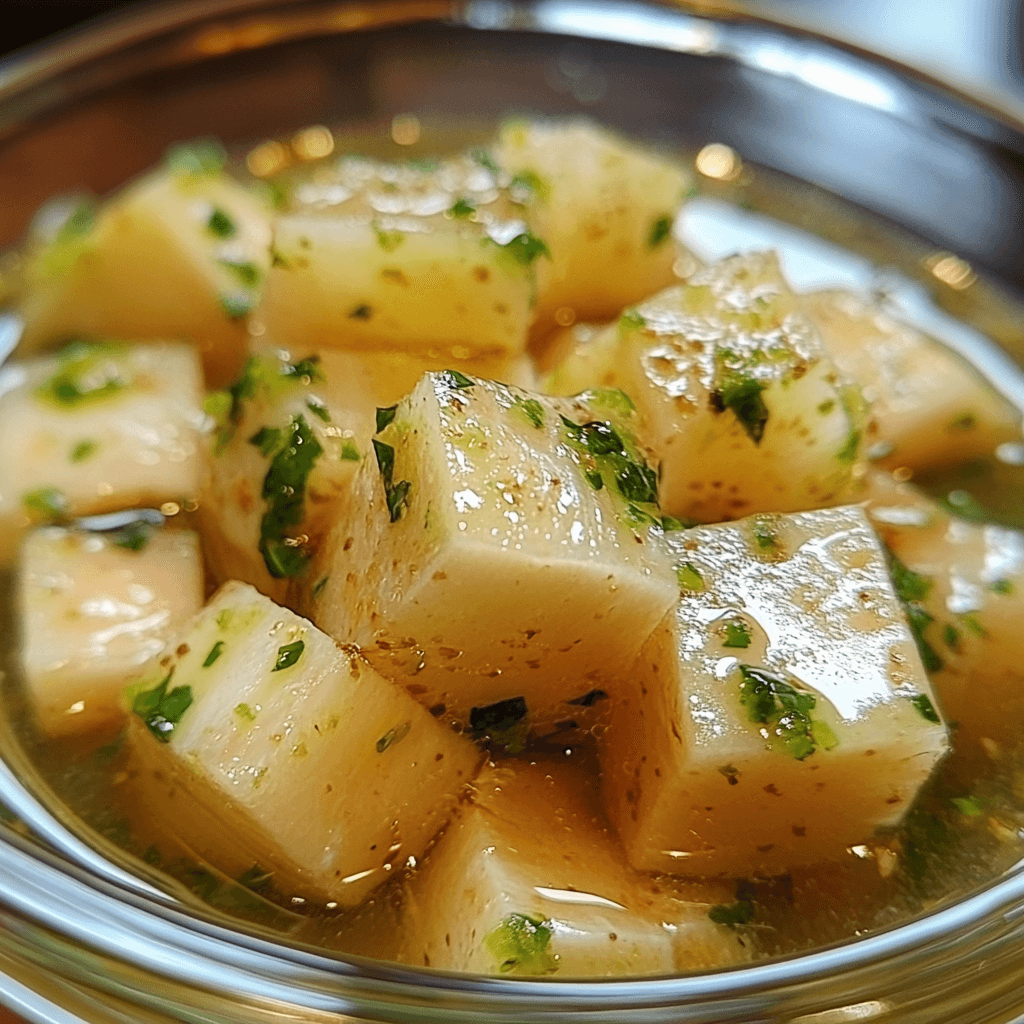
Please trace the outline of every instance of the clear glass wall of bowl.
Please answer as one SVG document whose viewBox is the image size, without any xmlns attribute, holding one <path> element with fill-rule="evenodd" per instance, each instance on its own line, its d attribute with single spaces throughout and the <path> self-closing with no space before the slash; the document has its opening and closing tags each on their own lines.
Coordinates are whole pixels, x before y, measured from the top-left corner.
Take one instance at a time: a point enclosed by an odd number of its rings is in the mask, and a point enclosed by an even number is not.
<svg viewBox="0 0 1024 1024">
<path fill-rule="evenodd" d="M 413 113 L 426 133 L 452 123 L 481 132 L 509 110 L 591 116 L 639 139 L 692 154 L 711 141 L 727 145 L 752 165 L 805 181 L 915 234 L 925 248 L 955 252 L 977 270 L 987 302 L 956 307 L 1011 348 L 1015 336 L 991 310 L 1013 308 L 1024 277 L 1024 128 L 1010 117 L 892 64 L 765 20 L 733 15 L 706 4 L 537 0 L 533 2 L 390 0 L 374 3 L 215 1 L 156 4 L 0 65 L 0 248 L 16 244 L 37 205 L 53 194 L 87 188 L 103 194 L 155 162 L 170 142 L 217 134 L 239 154 L 310 125 L 385 125 Z M 902 1022 L 906 1024 L 1006 1024 L 1024 1014 L 1024 877 L 1014 871 L 956 906 L 942 906 L 903 926 L 813 954 L 697 976 L 585 983 L 453 977 L 326 955 L 168 895 L 142 866 L 121 864 L 116 849 L 77 827 L 74 817 L 54 801 L 4 725 L 0 799 L 8 809 L 0 826 L 0 1001 L 35 1022 L 189 1022 L 382 1021 L 403 1024 L 594 1021 L 601 1024 Z M 0 653 L 9 672 L 16 638 L 5 623 Z"/>
</svg>

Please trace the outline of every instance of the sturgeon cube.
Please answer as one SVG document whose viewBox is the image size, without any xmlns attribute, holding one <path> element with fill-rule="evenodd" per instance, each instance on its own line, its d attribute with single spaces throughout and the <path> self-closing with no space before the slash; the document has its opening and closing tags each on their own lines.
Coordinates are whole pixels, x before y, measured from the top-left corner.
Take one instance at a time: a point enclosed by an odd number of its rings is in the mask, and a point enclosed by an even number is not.
<svg viewBox="0 0 1024 1024">
<path fill-rule="evenodd" d="M 907 605 L 911 622 L 941 710 L 953 727 L 953 749 L 960 768 L 1007 756 L 1018 746 L 1024 731 L 1024 677 L 1021 624 L 1024 619 L 1024 533 L 996 525 L 970 523 L 953 517 L 909 483 L 898 482 L 885 472 L 870 473 L 865 493 L 867 515 L 893 556 L 893 574 L 898 593 Z"/>
<path fill-rule="evenodd" d="M 316 583 L 306 575 L 307 565 L 347 498 L 353 475 L 371 449 L 376 407 L 393 404 L 410 392 L 426 370 L 438 364 L 406 353 L 326 351 L 296 359 L 288 351 L 268 349 L 250 358 L 239 380 L 217 398 L 222 407 L 219 427 L 206 444 L 206 469 L 199 512 L 207 561 L 218 582 L 234 579 L 247 582 L 282 604 Z M 513 360 L 478 360 L 462 365 L 474 372 L 516 382 L 529 379 L 526 357 Z"/>
<path fill-rule="evenodd" d="M 603 777 L 608 810 L 635 868 L 704 876 L 741 876 L 783 873 L 796 866 L 840 858 L 848 846 L 866 841 L 877 827 L 896 825 L 946 748 L 946 735 L 908 623 L 891 582 L 884 552 L 861 508 L 851 507 L 764 517 L 668 534 L 679 574 L 680 596 L 675 612 L 645 647 L 638 665 L 634 692 L 615 709 L 603 752 Z"/>
<path fill-rule="evenodd" d="M 151 339 L 182 338 L 198 345 L 208 378 L 214 384 L 230 381 L 244 362 L 245 318 L 255 303 L 270 263 L 270 213 L 263 203 L 223 173 L 223 152 L 202 143 L 173 150 L 165 166 L 133 183 L 95 211 L 88 203 L 74 212 L 55 236 L 32 256 L 27 273 L 28 286 L 21 310 L 26 325 L 22 343 L 29 350 L 71 337 L 88 336 Z"/>
<path fill-rule="evenodd" d="M 164 828 L 223 871 L 238 874 L 258 863 L 281 892 L 354 906 L 410 857 L 419 857 L 448 816 L 463 787 L 474 778 L 480 757 L 472 744 L 439 724 L 403 691 L 379 677 L 353 649 L 343 649 L 309 623 L 243 584 L 224 585 L 131 694 L 130 737 L 135 757 L 138 802 L 156 812 Z"/>
<path fill-rule="evenodd" d="M 888 316 L 875 305 L 857 294 L 837 290 L 813 293 L 804 297 L 804 309 L 821 334 L 824 346 L 842 373 L 859 383 L 871 407 L 871 425 L 866 452 L 881 465 L 891 467 L 907 466 L 917 469 L 945 465 L 991 454 L 1000 443 L 1021 439 L 1021 412 L 996 393 L 974 368 L 949 349 L 910 326 Z"/>
<path fill-rule="evenodd" d="M 670 514 L 707 522 L 739 518 L 755 512 L 794 511 L 836 504 L 847 494 L 863 437 L 863 405 L 857 388 L 846 383 L 826 354 L 780 271 L 776 254 L 769 252 L 728 259 L 693 275 L 687 284 L 668 289 L 626 313 L 604 333 L 578 346 L 548 377 L 548 389 L 567 395 L 589 387 L 621 387 L 635 402 L 644 422 L 643 439 L 660 457 L 662 509 Z"/>
<path fill-rule="evenodd" d="M 528 726 L 574 721 L 608 691 L 608 680 L 628 670 L 641 644 L 676 601 L 676 581 L 662 549 L 656 475 L 632 440 L 633 412 L 627 398 L 616 392 L 595 393 L 572 400 L 552 399 L 448 370 L 426 376 L 407 400 L 379 412 L 374 461 L 363 462 L 353 485 L 353 499 L 326 546 L 311 617 L 329 634 L 358 643 L 381 673 L 399 679 L 429 708 L 481 733 L 526 722 Z"/>
<path fill-rule="evenodd" d="M 730 902 L 731 890 L 721 883 L 679 883 L 669 879 L 656 880 L 633 871 L 593 803 L 564 759 L 490 766 L 478 778 L 471 803 L 464 805 L 406 888 L 399 960 L 445 970 L 485 974 L 552 975 L 562 978 L 657 974 L 727 965 L 748 958 L 739 934 L 707 917 L 713 905 Z"/>
<path fill-rule="evenodd" d="M 22 547 L 19 589 L 22 670 L 25 686 L 38 723 L 47 736 L 61 736 L 101 729 L 123 721 L 122 691 L 144 666 L 162 651 L 167 641 L 203 604 L 203 567 L 197 536 L 188 530 L 154 529 L 140 521 L 104 534 L 46 526 L 29 534 Z"/>
<path fill-rule="evenodd" d="M 495 161 L 511 178 L 511 193 L 525 203 L 527 220 L 549 247 L 551 259 L 538 262 L 537 326 L 543 329 L 565 321 L 565 309 L 578 320 L 616 318 L 624 308 L 675 282 L 673 268 L 680 253 L 673 240 L 673 221 L 691 180 L 682 163 L 633 145 L 587 122 L 562 123 L 537 121 L 506 124 L 494 151 Z"/>
<path fill-rule="evenodd" d="M 546 259 L 546 244 L 531 233 L 494 171 L 467 156 L 430 167 L 382 164 L 356 157 L 344 157 L 333 170 L 295 189 L 291 208 L 276 220 L 274 238 L 275 262 L 257 318 L 276 342 L 292 349 L 312 346 L 372 350 L 399 350 L 455 360 L 481 355 L 514 355 L 523 353 L 533 315 L 535 263 Z"/>
<path fill-rule="evenodd" d="M 57 355 L 11 364 L 4 369 L 6 387 L 0 384 L 0 463 L 5 467 L 0 483 L 0 557 L 9 557 L 22 531 L 33 523 L 174 501 L 195 496 L 199 481 L 199 435 L 203 424 L 201 372 L 194 351 L 185 345 L 124 345 L 113 343 L 75 342 Z"/>
</svg>

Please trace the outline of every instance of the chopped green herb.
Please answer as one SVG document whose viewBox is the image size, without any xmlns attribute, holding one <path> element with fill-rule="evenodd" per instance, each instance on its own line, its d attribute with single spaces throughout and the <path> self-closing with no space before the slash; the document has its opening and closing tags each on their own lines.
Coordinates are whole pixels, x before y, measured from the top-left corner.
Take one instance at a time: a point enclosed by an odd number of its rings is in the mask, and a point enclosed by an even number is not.
<svg viewBox="0 0 1024 1024">
<path fill-rule="evenodd" d="M 718 904 L 711 907 L 708 912 L 708 917 L 712 922 L 732 928 L 749 924 L 755 918 L 755 910 L 751 900 L 741 899 L 729 904 Z"/>
<path fill-rule="evenodd" d="M 404 241 L 405 237 L 404 232 L 397 230 L 385 230 L 375 223 L 372 226 L 376 236 L 378 244 L 382 250 L 388 253 L 392 253 L 398 249 Z"/>
<path fill-rule="evenodd" d="M 87 439 L 79 442 L 73 447 L 70 453 L 70 461 L 74 463 L 78 463 L 86 460 L 96 453 L 98 446 L 96 442 Z"/>
<path fill-rule="evenodd" d="M 834 732 L 828 724 L 821 720 L 814 720 L 811 724 L 811 734 L 816 746 L 829 751 L 838 745 L 839 741 Z"/>
<path fill-rule="evenodd" d="M 729 785 L 739 785 L 740 772 L 736 767 L 731 764 L 721 766 L 717 769 L 726 779 Z"/>
<path fill-rule="evenodd" d="M 474 738 L 478 739 L 495 731 L 504 732 L 525 719 L 529 710 L 524 697 L 515 697 L 485 706 L 471 708 L 469 719 Z"/>
<path fill-rule="evenodd" d="M 389 407 L 381 408 L 376 408 L 376 433 L 380 433 L 389 425 L 394 421 L 397 411 L 397 404 Z"/>
<path fill-rule="evenodd" d="M 1003 578 L 995 581 L 989 585 L 989 590 L 997 594 L 1004 595 L 1012 595 L 1014 591 L 1013 583 L 1008 579 Z"/>
<path fill-rule="evenodd" d="M 686 561 L 676 567 L 676 575 L 679 585 L 682 590 L 694 592 L 702 592 L 707 589 L 705 582 L 701 574 L 691 562 Z"/>
<path fill-rule="evenodd" d="M 225 646 L 224 641 L 218 640 L 214 644 L 203 663 L 203 667 L 207 668 L 213 665 L 219 658 L 223 652 Z"/>
<path fill-rule="evenodd" d="M 962 814 L 967 817 L 977 817 L 982 816 L 985 812 L 985 805 L 979 798 L 972 796 L 952 798 L 951 802 L 957 809 Z"/>
<path fill-rule="evenodd" d="M 353 309 L 347 316 L 351 319 L 361 320 L 365 321 L 370 319 L 372 315 L 372 307 L 367 304 L 360 304 Z"/>
<path fill-rule="evenodd" d="M 387 731 L 376 743 L 376 749 L 377 753 L 383 753 L 390 747 L 399 742 L 407 736 L 411 729 L 412 722 L 406 722 Z"/>
<path fill-rule="evenodd" d="M 217 627 L 221 630 L 226 630 L 229 626 L 234 617 L 234 609 L 230 608 L 224 608 L 218 614 L 216 620 Z"/>
<path fill-rule="evenodd" d="M 974 614 L 965 614 L 960 616 L 961 620 L 968 629 L 977 636 L 981 638 L 988 638 L 988 632 Z"/>
<path fill-rule="evenodd" d="M 287 270 L 291 270 L 291 264 L 276 247 L 271 246 L 270 252 L 272 268 L 279 268 Z"/>
<path fill-rule="evenodd" d="M 630 331 L 644 328 L 646 325 L 646 319 L 636 310 L 628 310 L 619 318 L 619 327 L 622 332 L 626 333 Z"/>
<path fill-rule="evenodd" d="M 80 238 L 88 234 L 94 226 L 97 212 L 97 204 L 93 198 L 85 198 L 72 209 L 55 235 L 54 240 L 56 244 L 66 243 Z"/>
<path fill-rule="evenodd" d="M 743 377 L 734 375 L 727 379 L 718 390 L 711 395 L 712 408 L 720 412 L 727 409 L 733 412 L 742 427 L 755 444 L 759 444 L 762 439 L 769 416 L 769 411 L 763 400 L 762 394 L 766 384 L 751 377 Z"/>
<path fill-rule="evenodd" d="M 393 480 L 394 462 L 394 447 L 374 439 L 372 443 L 384 487 L 387 506 L 392 524 L 401 517 L 403 508 L 407 505 L 407 499 L 411 485 L 409 481 L 401 481 L 396 484 Z"/>
<path fill-rule="evenodd" d="M 671 235 L 673 223 L 672 216 L 664 215 L 659 217 L 652 223 L 648 237 L 648 247 L 652 249 L 660 247 Z"/>
<path fill-rule="evenodd" d="M 359 449 L 350 438 L 346 438 L 343 443 L 341 448 L 340 455 L 341 460 L 346 461 L 360 461 L 361 457 Z"/>
<path fill-rule="evenodd" d="M 180 686 L 168 691 L 168 686 L 173 674 L 173 670 L 153 689 L 139 693 L 135 696 L 132 707 L 133 713 L 139 716 L 153 735 L 163 743 L 170 742 L 174 730 L 193 701 L 191 686 Z"/>
<path fill-rule="evenodd" d="M 599 472 L 595 470 L 584 470 L 584 475 L 589 484 L 596 490 L 602 489 L 603 485 L 603 478 Z"/>
<path fill-rule="evenodd" d="M 751 636 L 748 625 L 741 619 L 734 619 L 725 623 L 724 629 L 725 637 L 722 645 L 727 648 L 748 648 L 751 641 Z"/>
<path fill-rule="evenodd" d="M 465 198 L 460 198 L 449 208 L 448 212 L 453 218 L 462 219 L 467 219 L 472 217 L 476 212 L 476 206 Z"/>
<path fill-rule="evenodd" d="M 537 399 L 517 397 L 514 401 L 513 405 L 517 409 L 528 419 L 533 426 L 539 429 L 543 426 L 544 420 L 544 410 L 542 404 Z"/>
<path fill-rule="evenodd" d="M 252 289 L 257 287 L 261 278 L 260 268 L 255 264 L 249 261 L 239 261 L 227 259 L 221 259 L 217 262 L 230 272 L 244 287 Z"/>
<path fill-rule="evenodd" d="M 328 582 L 330 577 L 328 575 L 323 577 L 316 583 L 312 589 L 312 596 L 314 599 L 318 598 L 321 593 Z"/>
<path fill-rule="evenodd" d="M 220 239 L 227 239 L 233 237 L 237 232 L 237 226 L 231 217 L 221 208 L 215 207 L 207 221 L 206 227 L 210 234 Z"/>
<path fill-rule="evenodd" d="M 851 430 L 848 435 L 846 441 L 837 453 L 836 457 L 840 462 L 851 463 L 856 460 L 859 451 L 861 440 L 861 434 L 860 430 Z"/>
<path fill-rule="evenodd" d="M 298 662 L 304 651 L 305 647 L 305 643 L 300 639 L 289 644 L 281 646 L 278 650 L 273 672 L 284 670 L 293 666 Z"/>
<path fill-rule="evenodd" d="M 228 390 L 217 390 L 206 394 L 203 406 L 204 412 L 222 426 L 228 422 L 232 404 L 232 396 Z"/>
<path fill-rule="evenodd" d="M 503 252 L 509 255 L 517 264 L 527 267 L 533 264 L 536 259 L 542 256 L 552 258 L 549 248 L 545 242 L 527 230 L 501 247 Z"/>
<path fill-rule="evenodd" d="M 302 415 L 293 417 L 287 437 L 272 459 L 263 483 L 262 497 L 269 505 L 261 520 L 260 550 L 270 575 L 279 578 L 297 575 L 305 568 L 309 556 L 287 536 L 289 529 L 298 525 L 303 520 L 307 480 L 323 450 Z"/>
<path fill-rule="evenodd" d="M 222 310 L 230 319 L 235 320 L 242 319 L 249 315 L 255 303 L 251 295 L 239 292 L 225 294 L 220 296 L 219 303 Z"/>
<path fill-rule="evenodd" d="M 532 169 L 525 169 L 512 176 L 509 183 L 509 187 L 513 201 L 522 205 L 535 199 L 543 203 L 547 202 L 551 195 L 551 185 Z"/>
<path fill-rule="evenodd" d="M 955 651 L 959 649 L 960 635 L 958 630 L 950 624 L 946 624 L 943 628 L 943 639 L 947 646 Z"/>
<path fill-rule="evenodd" d="M 178 173 L 195 176 L 220 174 L 227 161 L 227 154 L 223 146 L 216 139 L 199 139 L 191 142 L 175 145 L 166 151 L 165 162 L 169 169 Z"/>
<path fill-rule="evenodd" d="M 835 400 L 829 399 L 820 403 L 817 408 L 819 413 L 823 415 L 827 415 L 833 411 L 836 405 Z"/>
<path fill-rule="evenodd" d="M 61 490 L 47 486 L 26 494 L 22 498 L 23 507 L 35 521 L 58 521 L 64 519 L 68 513 L 69 504 L 65 495 Z"/>
<path fill-rule="evenodd" d="M 127 388 L 132 380 L 124 365 L 125 350 L 119 346 L 101 342 L 79 341 L 66 346 L 58 356 L 56 372 L 36 389 L 35 397 L 66 408 L 75 408 L 84 404 L 107 399 Z"/>
<path fill-rule="evenodd" d="M 142 520 L 135 520 L 118 529 L 111 534 L 114 544 L 118 547 L 136 552 L 142 550 L 149 542 L 152 536 L 153 528 L 150 524 Z"/>
<path fill-rule="evenodd" d="M 496 960 L 500 973 L 514 973 L 526 975 L 544 975 L 554 973 L 557 969 L 557 963 L 549 948 L 553 933 L 549 921 L 514 913 L 508 916 L 484 938 L 484 945 Z"/>
<path fill-rule="evenodd" d="M 325 404 L 319 399 L 313 396 L 307 399 L 306 405 L 310 412 L 326 423 L 330 423 L 331 419 L 330 414 Z"/>
<path fill-rule="evenodd" d="M 681 518 L 669 516 L 663 516 L 660 521 L 664 532 L 670 532 L 692 528 L 700 524 L 695 520 Z"/>
<path fill-rule="evenodd" d="M 592 465 L 585 467 L 584 472 L 597 471 L 608 486 L 613 484 L 618 492 L 629 502 L 640 504 L 656 504 L 658 499 L 657 484 L 657 474 L 626 446 L 621 436 L 609 422 L 596 420 L 583 424 L 577 424 L 564 416 L 560 416 L 570 445 L 593 460 Z"/>
<path fill-rule="evenodd" d="M 263 426 L 249 438 L 248 443 L 258 448 L 264 457 L 268 457 L 280 446 L 283 436 L 283 432 L 280 428 Z"/>
<path fill-rule="evenodd" d="M 982 523 L 986 522 L 991 518 L 982 503 L 966 490 L 955 489 L 939 500 L 940 505 L 953 515 L 959 518 L 973 522 Z"/>
<path fill-rule="evenodd" d="M 235 715 L 241 719 L 251 722 L 255 720 L 256 716 L 256 712 L 252 709 L 250 705 L 246 703 L 240 703 L 235 706 L 234 711 Z"/>
<path fill-rule="evenodd" d="M 752 528 L 754 543 L 761 552 L 767 552 L 777 550 L 779 543 L 775 520 L 769 516 L 759 515 L 754 517 Z"/>
<path fill-rule="evenodd" d="M 905 603 L 908 620 L 918 648 L 924 668 L 929 672 L 938 672 L 943 668 L 944 662 L 929 641 L 925 639 L 924 633 L 928 626 L 934 622 L 934 618 L 920 605 L 915 602 Z"/>
<path fill-rule="evenodd" d="M 919 574 L 909 569 L 890 549 L 888 555 L 890 573 L 897 596 L 904 602 L 920 601 L 926 599 L 932 589 L 933 581 L 928 577 Z"/>
<path fill-rule="evenodd" d="M 911 702 L 925 720 L 936 724 L 940 723 L 940 717 L 931 700 L 927 694 L 919 694 L 911 698 Z"/>
<path fill-rule="evenodd" d="M 799 761 L 814 753 L 817 747 L 815 729 L 826 724 L 812 721 L 811 716 L 817 705 L 817 699 L 814 695 L 802 692 L 780 678 L 761 668 L 740 664 L 740 703 L 747 710 L 750 721 L 768 726 L 771 732 L 780 739 L 788 753 Z M 834 734 L 828 729 L 828 735 L 834 747 Z"/>
<path fill-rule="evenodd" d="M 489 151 L 485 149 L 480 148 L 472 151 L 471 155 L 474 161 L 497 177 L 500 173 L 500 169 Z"/>
<path fill-rule="evenodd" d="M 457 389 L 466 389 L 475 386 L 476 382 L 471 378 L 457 370 L 448 369 L 438 374 L 442 381 L 448 386 Z"/>
<path fill-rule="evenodd" d="M 325 382 L 325 377 L 319 366 L 320 357 L 316 354 L 293 364 L 285 364 L 281 370 L 281 376 L 288 378 L 296 378 L 304 385 Z"/>
<path fill-rule="evenodd" d="M 949 424 L 947 430 L 955 432 L 962 432 L 974 429 L 978 424 L 978 420 L 975 414 L 968 412 L 953 419 Z"/>
</svg>

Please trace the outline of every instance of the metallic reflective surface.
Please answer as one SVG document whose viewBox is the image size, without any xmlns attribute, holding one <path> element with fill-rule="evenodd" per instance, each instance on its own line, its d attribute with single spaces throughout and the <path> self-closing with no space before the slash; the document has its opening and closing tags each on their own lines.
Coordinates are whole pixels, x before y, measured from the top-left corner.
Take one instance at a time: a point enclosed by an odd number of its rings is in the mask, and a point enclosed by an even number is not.
<svg viewBox="0 0 1024 1024">
<path fill-rule="evenodd" d="M 932 273 L 963 282 L 962 261 L 1015 287 L 1024 286 L 1024 134 L 1011 118 L 861 52 L 766 21 L 711 10 L 707 4 L 628 3 L 612 0 L 304 2 L 188 1 L 160 4 L 0 67 L 0 244 L 15 242 L 38 203 L 57 192 L 86 188 L 107 191 L 157 160 L 167 144 L 180 138 L 217 133 L 245 153 L 268 137 L 310 126 L 391 122 L 395 140 L 411 137 L 410 111 L 424 125 L 458 119 L 486 125 L 509 110 L 591 115 L 636 137 L 664 145 L 704 150 L 709 175 L 728 181 L 738 157 L 819 185 L 917 233 L 942 254 Z M 69 812 L 47 807 L 41 786 L 15 751 L 0 768 L 0 798 L 48 848 L 9 823 L 0 827 L 0 1001 L 38 1022 L 111 1021 L 257 1022 L 366 1020 L 401 1022 L 595 1021 L 604 1024 L 779 1021 L 824 1024 L 861 1020 L 970 1024 L 1004 1024 L 1020 1014 L 1024 966 L 1024 875 L 1017 871 L 959 904 L 853 943 L 753 967 L 664 980 L 564 983 L 452 977 L 354 961 L 287 944 L 251 927 L 227 928 L 212 911 L 189 909 L 106 859 L 104 844 L 75 836 Z M 303 145 L 324 146 L 324 136 L 313 132 Z"/>
</svg>

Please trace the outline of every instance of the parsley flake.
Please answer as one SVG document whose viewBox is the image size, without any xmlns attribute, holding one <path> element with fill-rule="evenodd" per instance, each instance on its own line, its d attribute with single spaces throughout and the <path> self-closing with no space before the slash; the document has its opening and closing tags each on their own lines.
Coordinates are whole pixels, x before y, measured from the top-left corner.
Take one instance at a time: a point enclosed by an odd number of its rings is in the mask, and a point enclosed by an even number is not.
<svg viewBox="0 0 1024 1024">
<path fill-rule="evenodd" d="M 72 463 L 78 463 L 86 460 L 96 453 L 98 449 L 98 444 L 92 440 L 84 439 L 76 444 L 71 450 L 69 458 Z"/>
<path fill-rule="evenodd" d="M 213 236 L 220 239 L 229 239 L 237 233 L 237 226 L 231 217 L 221 208 L 215 207 L 207 220 L 206 229 Z"/>
<path fill-rule="evenodd" d="M 927 694 L 919 694 L 911 698 L 911 702 L 925 720 L 935 724 L 940 724 L 940 717 L 931 700 Z"/>
<path fill-rule="evenodd" d="M 673 222 L 671 216 L 667 215 L 662 215 L 653 221 L 649 232 L 647 241 L 649 248 L 654 249 L 659 247 L 670 238 L 672 230 Z"/>
<path fill-rule="evenodd" d="M 500 973 L 514 973 L 526 975 L 544 975 L 554 973 L 557 969 L 557 962 L 550 952 L 550 944 L 553 933 L 550 921 L 514 913 L 508 916 L 494 929 L 485 936 L 484 943 L 497 962 Z"/>
<path fill-rule="evenodd" d="M 719 412 L 730 410 L 753 442 L 758 445 L 762 439 L 769 417 L 769 411 L 763 399 L 764 383 L 751 377 L 732 376 L 724 382 L 718 391 L 712 393 L 711 398 L 712 409 Z"/>
<path fill-rule="evenodd" d="M 180 722 L 185 712 L 194 701 L 191 686 L 180 686 L 168 691 L 168 686 L 174 672 L 167 675 L 157 686 L 150 690 L 136 694 L 131 710 L 142 719 L 149 730 L 159 741 L 166 743 L 170 742 L 175 728 Z"/>
<path fill-rule="evenodd" d="M 298 640 L 278 648 L 276 660 L 272 672 L 282 671 L 295 665 L 299 660 L 303 653 L 305 648 L 305 644 L 303 640 Z"/>
<path fill-rule="evenodd" d="M 211 667 L 219 658 L 223 652 L 225 646 L 224 641 L 218 640 L 213 646 L 202 664 L 203 668 Z"/>
<path fill-rule="evenodd" d="M 748 648 L 751 641 L 751 636 L 748 625 L 741 619 L 733 619 L 724 624 L 724 632 L 723 647 L 730 648 Z"/>
<path fill-rule="evenodd" d="M 403 509 L 407 504 L 408 494 L 412 484 L 406 480 L 401 481 L 396 484 L 393 480 L 395 451 L 393 447 L 374 438 L 372 442 L 385 493 L 386 503 L 392 524 L 401 517 Z"/>
</svg>

